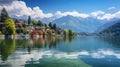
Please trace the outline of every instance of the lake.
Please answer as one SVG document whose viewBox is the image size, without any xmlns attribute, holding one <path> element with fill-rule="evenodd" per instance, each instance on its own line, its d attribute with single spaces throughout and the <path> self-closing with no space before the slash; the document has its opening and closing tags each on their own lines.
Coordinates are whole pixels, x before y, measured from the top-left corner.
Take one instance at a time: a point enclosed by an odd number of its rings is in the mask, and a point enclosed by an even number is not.
<svg viewBox="0 0 120 67">
<path fill-rule="evenodd" d="M 54 37 L 40 38 L 22 39 L 10 39 L 0 40 L 0 67 L 120 67 L 120 39 L 118 38 L 112 37 L 106 38 L 108 37 L 89 36 L 79 36 L 75 37 Z"/>
</svg>

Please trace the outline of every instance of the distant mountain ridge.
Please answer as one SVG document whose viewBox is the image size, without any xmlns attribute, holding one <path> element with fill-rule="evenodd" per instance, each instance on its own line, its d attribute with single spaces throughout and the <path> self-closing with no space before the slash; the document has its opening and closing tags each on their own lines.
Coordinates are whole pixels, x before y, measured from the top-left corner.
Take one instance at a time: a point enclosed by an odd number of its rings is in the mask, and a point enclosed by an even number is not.
<svg viewBox="0 0 120 67">
<path fill-rule="evenodd" d="M 97 31 L 97 27 L 98 28 L 104 24 L 108 22 L 100 20 L 90 17 L 86 18 L 75 17 L 71 16 L 67 15 L 69 16 L 65 16 L 54 20 L 51 22 L 54 23 L 58 25 L 60 27 L 66 29 L 70 29 L 76 32 L 82 32 L 91 33 L 95 32 L 96 29 Z"/>
<path fill-rule="evenodd" d="M 118 22 L 119 24 L 120 19 L 119 18 L 115 18 L 110 20 L 100 20 L 96 18 L 91 17 L 85 18 L 76 17 L 68 15 L 69 16 L 64 16 L 60 18 L 54 20 L 53 18 L 49 18 L 39 19 L 40 20 L 43 22 L 48 24 L 50 22 L 54 23 L 52 24 L 57 24 L 58 27 L 60 27 L 64 29 L 70 29 L 74 31 L 74 32 L 81 33 L 81 32 L 84 33 L 101 33 L 102 34 L 106 32 L 104 31 L 111 30 L 109 28 L 113 27 L 111 28 L 116 28 L 111 26 L 115 26 Z M 22 19 L 22 20 L 27 22 L 27 20 Z"/>
</svg>

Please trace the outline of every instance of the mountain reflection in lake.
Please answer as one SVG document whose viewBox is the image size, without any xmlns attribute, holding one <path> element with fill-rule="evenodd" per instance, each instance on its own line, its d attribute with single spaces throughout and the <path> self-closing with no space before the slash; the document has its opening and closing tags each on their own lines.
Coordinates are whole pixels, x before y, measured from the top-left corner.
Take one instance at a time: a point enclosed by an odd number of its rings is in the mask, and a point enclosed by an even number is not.
<svg viewBox="0 0 120 67">
<path fill-rule="evenodd" d="M 51 37 L 41 38 L 23 39 L 12 39 L 0 40 L 0 67 L 57 67 L 55 66 L 60 67 L 120 67 L 120 43 L 119 38 L 106 38 L 95 36 L 79 36 L 77 37 Z"/>
</svg>

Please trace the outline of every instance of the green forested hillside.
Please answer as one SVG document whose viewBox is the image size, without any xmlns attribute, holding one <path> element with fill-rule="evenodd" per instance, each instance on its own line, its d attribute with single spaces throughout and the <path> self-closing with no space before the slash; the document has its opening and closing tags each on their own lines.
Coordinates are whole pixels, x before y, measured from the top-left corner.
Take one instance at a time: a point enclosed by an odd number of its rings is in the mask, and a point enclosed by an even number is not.
<svg viewBox="0 0 120 67">
<path fill-rule="evenodd" d="M 116 21 L 118 22 L 108 27 L 100 32 L 100 35 L 105 36 L 120 36 L 120 21 Z"/>
</svg>

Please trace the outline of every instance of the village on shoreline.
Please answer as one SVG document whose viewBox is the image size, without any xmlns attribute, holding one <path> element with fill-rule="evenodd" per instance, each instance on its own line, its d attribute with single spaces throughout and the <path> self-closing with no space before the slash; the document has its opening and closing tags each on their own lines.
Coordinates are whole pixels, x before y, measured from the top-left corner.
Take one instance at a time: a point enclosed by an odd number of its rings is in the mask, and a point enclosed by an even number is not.
<svg viewBox="0 0 120 67">
<path fill-rule="evenodd" d="M 38 20 L 34 20 L 30 17 L 32 16 L 28 16 L 28 17 L 27 21 L 23 20 L 20 20 L 15 18 L 11 18 L 7 12 L 5 8 L 3 8 L 0 15 L 0 39 L 11 38 L 20 38 L 20 37 L 24 38 L 37 37 L 37 38 L 41 37 L 56 36 L 75 36 L 75 33 L 71 30 L 65 30 L 59 27 L 55 24 L 51 24 L 53 23 L 51 22 L 47 24 L 42 22 L 43 21 Z"/>
</svg>

